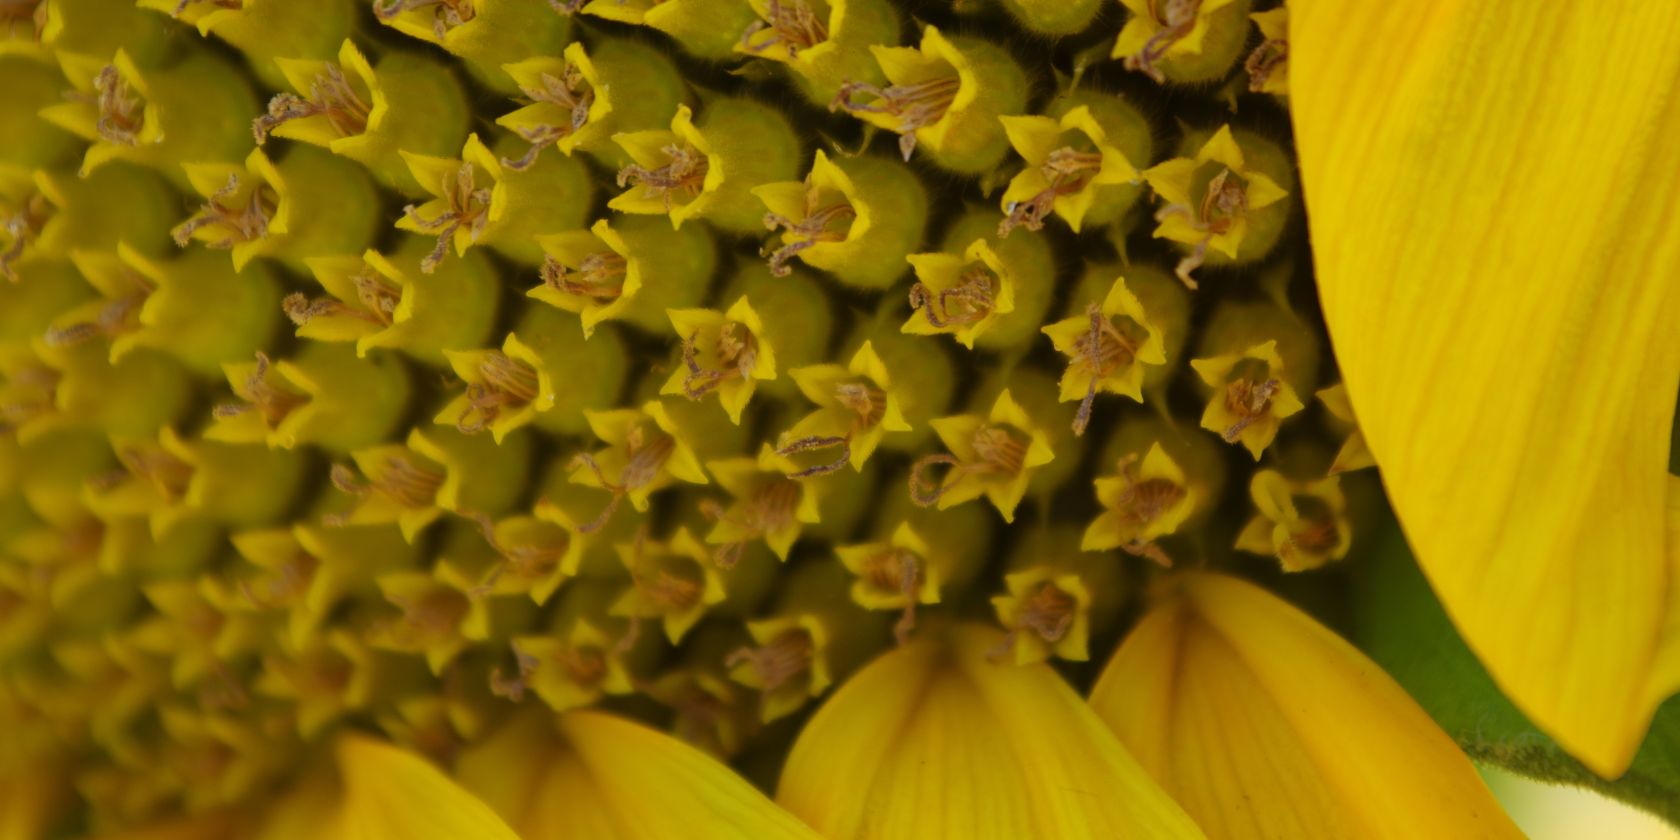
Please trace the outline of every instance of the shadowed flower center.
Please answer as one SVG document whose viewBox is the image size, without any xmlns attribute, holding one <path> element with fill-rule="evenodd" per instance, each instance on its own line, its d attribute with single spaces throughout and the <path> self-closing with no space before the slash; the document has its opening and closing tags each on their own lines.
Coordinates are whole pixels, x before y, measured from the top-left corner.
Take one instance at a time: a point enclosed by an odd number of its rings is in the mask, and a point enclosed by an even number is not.
<svg viewBox="0 0 1680 840">
<path fill-rule="evenodd" d="M 339 65 L 330 62 L 313 78 L 306 98 L 289 93 L 276 94 L 269 102 L 266 114 L 253 121 L 253 134 L 257 143 L 263 145 L 274 128 L 289 121 L 314 116 L 322 116 L 338 137 L 355 136 L 365 132 L 372 107 L 350 82 Z"/>
</svg>

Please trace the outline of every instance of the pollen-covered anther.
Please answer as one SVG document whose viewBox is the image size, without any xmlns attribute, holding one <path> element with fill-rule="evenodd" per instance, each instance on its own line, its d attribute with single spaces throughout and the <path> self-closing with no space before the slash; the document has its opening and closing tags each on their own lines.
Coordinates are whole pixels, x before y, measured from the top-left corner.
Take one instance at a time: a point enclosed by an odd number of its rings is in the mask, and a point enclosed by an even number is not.
<svg viewBox="0 0 1680 840">
<path fill-rule="evenodd" d="M 909 84 L 884 87 L 860 82 L 848 82 L 842 85 L 830 106 L 830 110 L 844 110 L 850 113 L 875 113 L 886 114 L 899 119 L 899 148 L 904 160 L 909 160 L 917 144 L 915 130 L 935 123 L 944 117 L 953 103 L 961 85 L 961 77 L 954 75 L 940 76 Z M 871 102 L 858 102 L 853 99 L 860 95 L 873 97 Z"/>
<path fill-rule="evenodd" d="M 573 458 L 572 467 L 584 466 L 592 471 L 601 487 L 612 493 L 612 498 L 596 519 L 578 527 L 580 533 L 591 533 L 605 526 L 617 510 L 625 495 L 649 484 L 657 477 L 676 450 L 676 438 L 662 432 L 654 432 L 650 441 L 642 426 L 638 426 L 630 432 L 626 442 L 626 462 L 615 481 L 608 479 L 593 456 L 587 453 L 580 453 Z"/>
<path fill-rule="evenodd" d="M 390 21 L 405 12 L 423 10 L 429 8 L 433 10 L 433 31 L 441 41 L 450 30 L 474 19 L 477 14 L 475 0 L 393 0 L 388 4 L 381 0 L 373 0 L 372 7 L 375 17 L 382 21 Z"/>
<path fill-rule="evenodd" d="M 1250 92 L 1262 92 L 1272 74 L 1288 60 L 1288 41 L 1280 38 L 1268 38 L 1253 50 L 1244 62 L 1244 68 L 1250 78 L 1249 88 Z"/>
<path fill-rule="evenodd" d="M 1064 638 L 1072 628 L 1080 606 L 1077 598 L 1061 589 L 1054 582 L 1044 581 L 1023 603 L 1013 625 L 998 646 L 988 652 L 988 659 L 999 660 L 1013 648 L 1022 632 L 1030 632 L 1036 635 L 1046 644 L 1053 646 Z"/>
<path fill-rule="evenodd" d="M 1111 319 L 1103 314 L 1100 304 L 1092 303 L 1087 310 L 1091 328 L 1076 342 L 1078 352 L 1069 365 L 1080 366 L 1090 375 L 1090 383 L 1078 409 L 1072 428 L 1076 435 L 1082 436 L 1087 429 L 1099 383 L 1115 371 L 1136 363 L 1140 340 L 1124 331 Z"/>
<path fill-rule="evenodd" d="M 171 231 L 176 244 L 183 247 L 190 243 L 192 235 L 199 230 L 214 226 L 223 231 L 224 237 L 207 243 L 207 247 L 218 249 L 229 249 L 240 243 L 254 241 L 267 235 L 271 216 L 276 210 L 278 200 L 271 187 L 263 183 L 252 189 L 242 206 L 235 200 L 241 185 L 238 174 L 230 174 L 226 183 L 209 197 L 196 214 Z"/>
<path fill-rule="evenodd" d="M 569 268 L 553 256 L 546 256 L 540 271 L 540 276 L 545 285 L 561 292 L 602 301 L 616 300 L 623 295 L 623 284 L 627 276 L 628 263 L 624 257 L 612 251 L 603 251 L 590 254 L 583 259 L 576 270 Z"/>
<path fill-rule="evenodd" d="M 370 476 L 367 484 L 360 483 L 351 469 L 343 465 L 334 465 L 329 477 L 337 489 L 353 495 L 365 495 L 369 492 L 379 492 L 407 508 L 423 508 L 431 505 L 446 478 L 443 472 L 418 464 L 411 458 L 393 455 L 384 459 L 376 475 Z"/>
<path fill-rule="evenodd" d="M 263 145 L 274 128 L 291 120 L 322 115 L 339 137 L 359 135 L 365 131 L 372 108 L 353 88 L 338 65 L 330 62 L 313 78 L 307 98 L 288 93 L 280 93 L 270 99 L 266 113 L 253 121 L 252 128 L 257 145 Z"/>
<path fill-rule="evenodd" d="M 952 455 L 944 454 L 925 456 L 912 465 L 909 478 L 910 495 L 914 503 L 921 507 L 933 506 L 948 491 L 966 477 L 998 474 L 1011 476 L 1019 474 L 1024 467 L 1029 443 L 1005 426 L 987 424 L 975 431 L 970 442 L 976 458 L 971 461 L 963 461 Z M 947 465 L 951 468 L 943 481 L 933 481 L 927 475 L 928 471 L 939 465 Z"/>
<path fill-rule="evenodd" d="M 94 79 L 97 113 L 96 131 L 102 139 L 119 145 L 134 146 L 139 144 L 138 136 L 144 124 L 144 100 L 134 92 L 128 80 L 123 77 L 115 65 L 106 65 Z"/>
<path fill-rule="evenodd" d="M 1126 69 L 1144 73 L 1157 83 L 1165 83 L 1165 77 L 1156 64 L 1175 43 L 1189 35 L 1194 28 L 1200 11 L 1201 0 L 1152 0 L 1149 4 L 1151 12 L 1160 28 L 1154 33 L 1137 53 L 1125 57 L 1123 63 Z"/>
<path fill-rule="evenodd" d="M 797 55 L 800 50 L 810 48 L 829 39 L 828 26 L 820 15 L 812 9 L 807 0 L 769 0 L 763 20 L 754 22 L 743 32 L 740 43 L 741 48 L 756 53 L 777 45 L 783 45 L 790 57 Z M 770 37 L 754 40 L 754 36 L 768 29 Z"/>
<path fill-rule="evenodd" d="M 727 510 L 712 500 L 701 502 L 701 513 L 714 521 L 725 522 L 744 532 L 741 539 L 723 545 L 714 553 L 714 560 L 720 568 L 730 569 L 737 564 L 750 541 L 791 526 L 797 522 L 797 512 L 804 488 L 791 477 L 773 479 L 755 488 L 749 495 Z"/>
<path fill-rule="evenodd" d="M 1158 519 L 1179 504 L 1189 494 L 1187 488 L 1169 478 L 1159 477 L 1140 478 L 1138 456 L 1134 453 L 1121 458 L 1117 466 L 1119 475 L 1125 486 L 1115 501 L 1114 509 L 1129 528 L 1137 532 L 1144 532 Z M 1149 559 L 1164 567 L 1173 566 L 1171 558 L 1152 540 L 1135 538 L 1119 546 L 1127 553 Z"/>
<path fill-rule="evenodd" d="M 1167 205 L 1157 212 L 1155 220 L 1160 221 L 1170 216 L 1182 214 L 1188 217 L 1193 228 L 1206 234 L 1194 247 L 1190 254 L 1181 259 L 1175 269 L 1176 276 L 1191 290 L 1199 288 L 1191 273 L 1204 263 L 1212 237 L 1229 232 L 1236 221 L 1247 212 L 1247 187 L 1243 180 L 1228 168 L 1223 168 L 1208 182 L 1200 205 L 1194 209 L 1178 204 Z"/>
<path fill-rule="evenodd" d="M 904 603 L 900 616 L 894 627 L 895 640 L 901 645 L 908 641 L 916 623 L 916 609 L 919 602 L 921 589 L 925 581 L 921 558 L 913 552 L 896 546 L 889 546 L 864 560 L 862 576 L 869 585 L 885 593 L 895 593 L 903 597 Z"/>
<path fill-rule="evenodd" d="M 256 365 L 243 383 L 243 402 L 218 404 L 212 409 L 216 417 L 232 417 L 253 409 L 261 413 L 266 424 L 271 428 L 283 421 L 292 411 L 308 402 L 309 397 L 276 384 L 269 375 L 271 371 L 271 359 L 264 353 L 255 353 Z"/>
<path fill-rule="evenodd" d="M 716 359 L 716 367 L 705 367 L 700 364 L 699 332 L 691 335 L 682 344 L 682 360 L 688 372 L 682 384 L 685 396 L 692 400 L 699 400 L 726 381 L 751 379 L 757 363 L 757 339 L 746 326 L 730 320 L 722 326 L 709 354 Z"/>
<path fill-rule="evenodd" d="M 632 163 L 619 170 L 615 180 L 619 187 L 641 187 L 646 198 L 663 200 L 665 212 L 672 210 L 675 195 L 691 200 L 702 192 L 709 169 L 709 162 L 706 155 L 691 145 L 675 143 L 662 147 L 661 152 L 669 159 L 665 165 L 651 168 Z"/>
<path fill-rule="evenodd" d="M 532 165 L 541 151 L 582 128 L 588 123 L 590 110 L 595 100 L 595 93 L 576 66 L 568 62 L 559 76 L 544 72 L 539 76 L 540 86 L 520 87 L 528 103 L 546 103 L 558 106 L 569 113 L 569 121 L 565 123 L 514 128 L 517 134 L 532 145 L 519 159 L 502 158 L 501 163 L 512 171 L 524 171 Z"/>
<path fill-rule="evenodd" d="M 18 210 L 0 221 L 0 227 L 11 240 L 4 252 L 0 252 L 0 273 L 13 283 L 20 279 L 15 269 L 15 264 L 27 246 L 37 238 L 53 213 L 53 206 L 42 193 L 35 192 L 22 202 Z"/>
<path fill-rule="evenodd" d="M 960 276 L 956 284 L 935 294 L 919 281 L 909 289 L 909 303 L 912 309 L 923 313 L 930 325 L 937 329 L 942 329 L 975 323 L 987 318 L 996 304 L 996 278 L 986 266 L 975 264 L 967 268 Z"/>
<path fill-rule="evenodd" d="M 510 678 L 505 676 L 501 666 L 493 667 L 489 675 L 489 688 L 493 695 L 506 698 L 516 703 L 522 702 L 525 692 L 529 688 L 531 680 L 540 665 L 540 660 L 522 650 L 516 642 L 509 642 L 515 660 L 517 676 Z"/>
<path fill-rule="evenodd" d="M 195 471 L 193 466 L 159 446 L 134 445 L 116 447 L 116 458 L 130 477 L 150 483 L 166 499 L 172 502 L 184 497 Z"/>
<path fill-rule="evenodd" d="M 421 262 L 421 270 L 428 274 L 433 273 L 446 256 L 457 231 L 464 226 L 470 231 L 471 237 L 475 242 L 488 223 L 492 192 L 490 188 L 477 188 L 475 168 L 471 162 L 462 162 L 454 179 L 445 182 L 442 198 L 448 208 L 435 219 L 425 219 L 419 215 L 417 207 L 411 204 L 403 208 L 404 215 L 421 231 L 438 236 L 436 246 Z"/>
<path fill-rule="evenodd" d="M 365 264 L 352 279 L 359 307 L 330 297 L 311 299 L 301 293 L 292 293 L 282 300 L 282 308 L 295 325 L 302 326 L 314 318 L 332 315 L 344 315 L 361 319 L 385 327 L 393 325 L 396 309 L 401 299 L 401 289 Z"/>
<path fill-rule="evenodd" d="M 537 371 L 530 365 L 493 349 L 482 354 L 477 366 L 479 380 L 468 385 L 466 391 L 468 404 L 457 421 L 457 429 L 466 434 L 472 434 L 485 430 L 505 408 L 529 405 L 539 395 L 539 381 Z"/>
<path fill-rule="evenodd" d="M 1266 415 L 1273 399 L 1282 388 L 1282 382 L 1274 377 L 1259 381 L 1240 376 L 1226 385 L 1225 404 L 1230 412 L 1237 417 L 1236 421 L 1220 433 L 1226 442 L 1233 443 L 1239 440 L 1244 430 L 1256 420 Z"/>
<path fill-rule="evenodd" d="M 743 664 L 750 667 L 760 683 L 759 688 L 765 694 L 771 694 L 810 669 L 814 654 L 814 645 L 809 633 L 802 629 L 791 629 L 778 634 L 766 643 L 756 647 L 742 647 L 730 653 L 725 662 L 725 667 L 734 668 Z"/>
<path fill-rule="evenodd" d="M 1069 145 L 1052 151 L 1040 168 L 1041 173 L 1049 183 L 1047 187 L 1026 200 L 1012 203 L 1005 208 L 1007 215 L 999 225 L 998 237 L 1007 237 L 1017 226 L 1032 231 L 1042 230 L 1046 217 L 1053 212 L 1055 201 L 1060 197 L 1078 192 L 1086 187 L 1093 176 L 1101 170 L 1103 160 L 1100 152 L 1078 150 Z"/>
<path fill-rule="evenodd" d="M 808 206 L 816 202 L 817 190 L 809 190 L 807 194 L 808 212 L 798 223 L 776 213 L 767 213 L 764 219 L 765 227 L 771 231 L 784 230 L 784 235 L 793 238 L 769 254 L 768 263 L 773 275 L 780 277 L 789 275 L 792 269 L 787 263 L 801 252 L 823 242 L 837 242 L 845 240 L 857 215 L 856 210 L 844 201 L 819 208 Z"/>
</svg>

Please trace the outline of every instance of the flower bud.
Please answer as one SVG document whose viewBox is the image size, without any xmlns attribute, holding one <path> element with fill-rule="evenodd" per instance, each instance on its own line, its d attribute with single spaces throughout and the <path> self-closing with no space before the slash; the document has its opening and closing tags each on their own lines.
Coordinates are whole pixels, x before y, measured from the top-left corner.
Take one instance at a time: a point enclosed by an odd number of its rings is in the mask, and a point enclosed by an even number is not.
<svg viewBox="0 0 1680 840">
<path fill-rule="evenodd" d="M 213 424 L 205 431 L 205 438 L 230 443 L 260 443 L 289 450 L 299 444 L 315 445 L 339 454 L 374 444 L 388 436 L 408 407 L 410 384 L 408 373 L 395 358 L 386 356 L 358 357 L 347 347 L 322 343 L 306 343 L 293 358 L 272 361 L 260 352 L 254 362 L 227 362 L 221 366 L 237 400 L 215 406 Z"/>
<path fill-rule="evenodd" d="M 670 329 L 667 308 L 697 305 L 705 295 L 717 262 L 716 247 L 709 232 L 700 224 L 674 229 L 659 219 L 626 215 L 596 221 L 590 228 L 547 235 L 536 239 L 546 255 L 540 272 L 544 284 L 530 290 L 527 295 L 580 316 L 584 337 L 589 337 L 600 322 L 621 319 L 645 331 L 663 333 Z"/>
<path fill-rule="evenodd" d="M 1090 26 L 1103 6 L 1101 0 L 1001 0 L 1001 5 L 1027 29 L 1036 33 L 1053 36 L 1072 35 L 1080 33 Z"/>
<path fill-rule="evenodd" d="M 885 79 L 871 51 L 872 46 L 896 44 L 899 36 L 899 18 L 889 0 L 749 0 L 758 18 L 743 31 L 734 49 L 739 53 L 759 57 L 785 65 L 792 72 L 806 96 L 816 105 L 830 104 L 845 83 L 854 82 L 880 85 Z"/>
<path fill-rule="evenodd" d="M 1120 567 L 1113 556 L 1081 551 L 1078 531 L 1064 527 L 1050 526 L 1032 530 L 1012 554 L 1011 571 L 1005 574 L 1006 593 L 991 598 L 999 622 L 1007 631 L 1004 640 L 988 655 L 1018 666 L 1042 662 L 1052 657 L 1075 661 L 1088 660 L 1088 640 L 1094 634 L 1101 634 L 1117 616 L 1120 599 Z"/>
<path fill-rule="evenodd" d="M 689 219 L 704 219 L 729 232 L 745 234 L 759 230 L 763 219 L 754 189 L 796 176 L 802 144 L 784 116 L 777 110 L 746 98 L 721 98 L 705 103 L 698 119 L 686 105 L 679 106 L 667 129 L 616 134 L 613 139 L 633 161 L 619 170 L 617 181 L 630 189 L 608 202 L 610 208 L 626 213 L 669 215 L 674 228 Z"/>
<path fill-rule="evenodd" d="M 1223 77 L 1236 59 L 1247 41 L 1250 0 L 1205 0 L 1201 2 L 1157 4 L 1148 0 L 1121 0 L 1130 15 L 1112 50 L 1112 58 L 1124 61 L 1125 67 L 1145 74 L 1158 83 L 1186 85 L 1215 81 Z"/>
<path fill-rule="evenodd" d="M 158 175 L 128 164 L 117 164 L 101 168 L 87 176 L 41 170 L 8 185 L 0 177 L 0 212 L 7 214 L 0 240 L 6 246 L 0 253 L 0 273 L 15 282 L 18 278 L 12 266 L 37 255 L 63 259 L 78 251 L 114 251 L 120 242 L 145 255 L 163 255 L 167 248 L 166 226 L 176 210 L 177 198 Z"/>
<path fill-rule="evenodd" d="M 1288 185 L 1292 183 L 1291 165 L 1277 145 L 1247 131 L 1235 134 L 1224 125 L 1203 143 L 1196 134 L 1186 136 L 1186 152 L 1195 142 L 1201 145 L 1194 155 L 1172 158 L 1142 173 L 1164 205 L 1156 213 L 1157 226 L 1153 235 L 1176 242 L 1187 254 L 1179 263 L 1175 273 L 1191 290 L 1198 286 L 1190 274 L 1201 265 L 1240 265 L 1260 260 L 1277 244 L 1290 213 Z"/>
<path fill-rule="evenodd" d="M 686 51 L 702 59 L 721 60 L 728 58 L 746 30 L 757 18 L 748 0 L 559 0 L 566 8 L 578 8 L 582 13 L 621 23 L 644 26 L 663 32 Z"/>
<path fill-rule="evenodd" d="M 77 262 L 84 274 L 99 273 L 107 277 L 95 284 L 105 289 L 131 288 L 142 299 L 131 328 L 119 328 L 110 339 L 110 356 L 115 362 L 132 350 L 146 346 L 165 352 L 202 376 L 220 378 L 222 362 L 250 359 L 275 331 L 280 313 L 278 285 L 267 267 L 259 264 L 237 275 L 221 256 L 204 251 L 189 251 L 167 262 L 153 260 L 121 244 L 114 258 L 109 255 L 78 255 Z"/>
<path fill-rule="evenodd" d="M 213 0 L 137 0 L 140 7 L 164 13 L 196 28 L 201 36 L 217 36 L 244 54 L 251 69 L 267 88 L 283 87 L 286 79 L 274 62 L 277 57 L 324 59 L 330 57 L 350 32 L 356 20 L 352 4 L 338 0 L 242 0 L 231 5 Z"/>
<path fill-rule="evenodd" d="M 1052 212 L 1078 234 L 1086 224 L 1094 227 L 1117 222 L 1141 193 L 1141 167 L 1150 161 L 1153 151 L 1150 124 L 1135 107 L 1119 95 L 1074 89 L 1052 101 L 1044 116 L 1003 116 L 1001 120 L 1012 146 L 1025 162 L 1025 168 L 1011 180 L 1002 197 L 1003 211 L 1008 215 L 998 233 L 1005 236 L 1017 226 L 1037 231 Z"/>
<path fill-rule="evenodd" d="M 998 238 L 998 215 L 987 210 L 958 219 L 947 234 L 942 252 L 908 256 L 919 281 L 911 287 L 909 299 L 912 310 L 902 329 L 906 333 L 922 335 L 949 333 L 970 350 L 976 345 L 993 350 L 1023 350 L 1045 315 L 1055 284 L 1055 264 L 1048 245 L 1038 234 L 1029 232 L 1006 239 Z"/>
<path fill-rule="evenodd" d="M 1258 470 L 1251 479 L 1250 495 L 1258 512 L 1237 536 L 1237 550 L 1277 557 L 1284 571 L 1295 572 L 1311 570 L 1345 557 L 1352 542 L 1352 528 L 1347 513 L 1347 501 L 1341 489 L 1339 477 L 1335 475 L 1309 482 L 1292 481 L 1275 470 Z"/>
<path fill-rule="evenodd" d="M 8 80 L 6 95 L 0 98 L 0 129 L 9 140 L 0 154 L 0 159 L 7 168 L 16 167 L 24 174 L 36 167 L 70 165 L 80 150 L 76 137 L 59 126 L 37 118 L 41 109 L 63 101 L 63 74 L 49 61 L 42 61 L 30 56 L 6 53 L 4 45 L 17 42 L 0 40 L 0 75 Z M 114 52 L 114 46 L 103 54 Z"/>
<path fill-rule="evenodd" d="M 926 456 L 915 463 L 909 479 L 910 497 L 920 506 L 938 505 L 941 510 L 985 495 L 1007 521 L 1013 521 L 1014 513 L 1037 469 L 1055 460 L 1049 437 L 1004 388 L 986 415 L 965 414 L 929 421 L 950 454 Z M 937 481 L 929 473 L 940 464 L 948 468 Z"/>
<path fill-rule="evenodd" d="M 558 54 L 570 40 L 571 20 L 556 13 L 546 5 L 525 0 L 451 0 L 442 3 L 423 0 L 372 0 L 374 18 L 402 33 L 438 46 L 463 60 L 476 80 L 494 90 L 511 93 L 515 89 L 501 69 L 504 64 L 536 56 Z"/>
</svg>

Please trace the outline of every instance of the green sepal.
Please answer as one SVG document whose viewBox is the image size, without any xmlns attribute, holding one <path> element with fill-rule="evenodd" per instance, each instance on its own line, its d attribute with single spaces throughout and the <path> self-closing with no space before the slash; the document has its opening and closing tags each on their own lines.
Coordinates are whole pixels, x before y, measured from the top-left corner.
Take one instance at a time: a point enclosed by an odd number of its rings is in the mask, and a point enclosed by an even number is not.
<svg viewBox="0 0 1680 840">
<path fill-rule="evenodd" d="M 1680 829 L 1680 698 L 1673 698 L 1658 708 L 1647 736 L 1625 774 L 1616 780 L 1602 779 L 1570 756 L 1526 719 L 1501 692 L 1457 632 L 1420 571 L 1399 528 L 1390 521 L 1370 541 L 1362 563 L 1354 564 L 1350 602 L 1336 611 L 1350 617 L 1349 637 L 1399 683 L 1474 760 L 1502 767 L 1520 775 L 1550 783 L 1587 788 L 1646 810 Z"/>
<path fill-rule="evenodd" d="M 1073 35 L 1084 31 L 1092 22 L 1104 5 L 1103 0 L 999 0 L 1000 4 L 1028 30 L 1044 35 L 1055 36 Z"/>
</svg>

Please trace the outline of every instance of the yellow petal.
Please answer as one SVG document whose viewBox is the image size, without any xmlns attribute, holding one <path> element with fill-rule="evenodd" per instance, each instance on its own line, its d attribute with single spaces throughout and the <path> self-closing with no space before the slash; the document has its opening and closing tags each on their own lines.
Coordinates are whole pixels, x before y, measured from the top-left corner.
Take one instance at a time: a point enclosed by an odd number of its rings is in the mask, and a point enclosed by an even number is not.
<svg viewBox="0 0 1680 840">
<path fill-rule="evenodd" d="M 881 657 L 847 682 L 809 721 L 784 766 L 777 800 L 828 838 L 961 838 L 975 840 L 1051 837 L 1198 838 L 1203 834 L 1151 780 L 1053 670 L 1043 664 L 1019 667 L 991 662 L 988 655 L 1004 637 L 996 631 L 971 625 L 925 631 L 916 640 Z"/>
<path fill-rule="evenodd" d="M 1674 632 L 1664 630 L 1680 549 L 1662 529 L 1670 430 L 1680 369 L 1680 252 L 1680 162 L 1668 139 L 1680 134 L 1680 16 L 1672 4 L 1553 5 L 1542 14 L 1522 0 L 1380 4 L 1315 1 L 1291 4 L 1290 50 L 1293 109 L 1317 274 L 1327 321 L 1355 412 L 1418 558 L 1457 627 L 1506 694 L 1543 730 L 1601 775 L 1624 771 L 1658 703 L 1680 683 Z"/>
<path fill-rule="evenodd" d="M 1358 651 L 1302 613 L 1254 585 L 1221 575 L 1196 572 L 1166 583 L 1170 590 L 1125 640 L 1094 689 L 1090 703 L 1138 759 L 1213 838 L 1521 838 L 1482 783 L 1469 760 L 1398 685 Z"/>
<path fill-rule="evenodd" d="M 547 715 L 524 715 L 465 753 L 459 766 L 462 782 L 470 789 L 482 791 L 487 801 L 527 838 L 587 838 L 591 840 L 665 840 L 670 837 L 697 840 L 818 840 L 815 834 L 713 758 L 672 737 L 616 716 L 578 709 L 550 719 Z"/>
<path fill-rule="evenodd" d="M 464 790 L 425 760 L 398 747 L 363 737 L 348 736 L 338 744 L 339 761 L 345 780 L 344 825 L 345 837 L 360 840 L 518 840 L 518 836 L 486 805 Z"/>
</svg>

